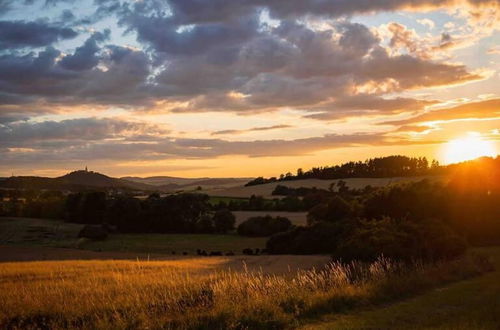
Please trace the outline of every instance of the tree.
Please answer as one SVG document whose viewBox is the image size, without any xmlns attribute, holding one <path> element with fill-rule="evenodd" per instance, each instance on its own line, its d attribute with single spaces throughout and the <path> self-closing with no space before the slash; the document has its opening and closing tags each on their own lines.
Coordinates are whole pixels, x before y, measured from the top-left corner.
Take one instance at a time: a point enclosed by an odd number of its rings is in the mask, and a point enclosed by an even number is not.
<svg viewBox="0 0 500 330">
<path fill-rule="evenodd" d="M 274 218 L 268 215 L 261 217 L 263 216 L 253 217 L 248 219 L 239 225 L 237 229 L 239 235 L 245 236 L 260 237 L 270 236 L 277 233 L 286 231 L 291 228 L 292 224 L 288 218 L 277 216 L 279 217 Z"/>
<path fill-rule="evenodd" d="M 325 203 L 319 204 L 314 207 L 309 211 L 308 216 L 308 223 L 312 224 L 312 223 L 324 221 L 329 222 L 333 222 L 345 219 L 351 217 L 355 215 L 355 208 L 349 203 L 341 197 L 336 195 L 330 199 Z"/>
<path fill-rule="evenodd" d="M 219 233 L 225 233 L 233 229 L 234 229 L 235 223 L 235 217 L 230 211 L 226 209 L 222 209 L 215 212 L 214 217 L 213 215 L 213 220 L 215 231 Z"/>
<path fill-rule="evenodd" d="M 208 234 L 209 233 L 213 233 L 215 229 L 214 226 L 214 222 L 213 218 L 209 215 L 205 213 L 199 220 L 196 225 L 196 231 L 200 233 L 204 233 Z"/>
</svg>

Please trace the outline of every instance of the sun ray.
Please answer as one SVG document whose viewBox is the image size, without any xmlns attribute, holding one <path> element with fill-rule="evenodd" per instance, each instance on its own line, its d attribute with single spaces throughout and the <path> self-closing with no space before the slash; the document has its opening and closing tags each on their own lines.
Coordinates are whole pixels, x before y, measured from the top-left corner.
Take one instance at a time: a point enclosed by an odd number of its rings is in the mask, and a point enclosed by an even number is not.
<svg viewBox="0 0 500 330">
<path fill-rule="evenodd" d="M 485 156 L 494 157 L 498 154 L 493 141 L 484 140 L 479 134 L 469 134 L 468 136 L 452 140 L 447 143 L 444 148 L 444 157 L 445 163 L 456 163 L 474 159 Z"/>
</svg>

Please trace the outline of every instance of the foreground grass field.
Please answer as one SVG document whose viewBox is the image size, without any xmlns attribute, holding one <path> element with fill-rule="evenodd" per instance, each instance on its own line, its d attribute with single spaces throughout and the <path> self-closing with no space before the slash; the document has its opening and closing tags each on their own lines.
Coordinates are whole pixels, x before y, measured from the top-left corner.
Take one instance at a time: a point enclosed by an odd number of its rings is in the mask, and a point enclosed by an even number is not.
<svg viewBox="0 0 500 330">
<path fill-rule="evenodd" d="M 332 314 L 325 316 L 321 320 L 305 327 L 307 329 L 361 329 L 384 328 L 404 329 L 408 328 L 443 329 L 500 329 L 500 248 L 484 248 L 476 250 L 489 255 L 495 267 L 495 271 L 471 279 L 433 290 L 428 293 L 391 305 L 355 313 L 337 314 Z"/>
<path fill-rule="evenodd" d="M 411 296 L 448 283 L 477 276 L 491 270 L 491 265 L 485 258 L 471 255 L 458 260 L 428 265 L 417 264 L 409 265 L 398 264 L 382 259 L 370 265 L 356 264 L 343 265 L 334 263 L 321 270 L 311 270 L 285 274 L 270 274 L 252 271 L 214 271 L 226 258 L 213 258 L 165 261 L 79 261 L 0 263 L 0 328 L 179 328 L 260 328 L 264 329 L 294 327 L 309 323 L 328 313 L 346 311 L 380 304 Z"/>
</svg>

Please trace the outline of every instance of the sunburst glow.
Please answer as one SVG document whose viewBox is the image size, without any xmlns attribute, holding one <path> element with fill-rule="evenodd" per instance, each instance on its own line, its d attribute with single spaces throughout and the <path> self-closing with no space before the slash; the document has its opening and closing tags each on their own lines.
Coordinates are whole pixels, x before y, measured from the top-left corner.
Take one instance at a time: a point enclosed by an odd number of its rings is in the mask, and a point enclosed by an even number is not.
<svg viewBox="0 0 500 330">
<path fill-rule="evenodd" d="M 481 136 L 477 135 L 472 135 L 465 137 L 452 140 L 447 143 L 444 149 L 444 159 L 446 163 L 455 163 L 474 159 L 479 157 L 488 156 L 493 157 L 497 155 L 497 152 L 494 144 L 490 141 L 484 140 Z"/>
</svg>

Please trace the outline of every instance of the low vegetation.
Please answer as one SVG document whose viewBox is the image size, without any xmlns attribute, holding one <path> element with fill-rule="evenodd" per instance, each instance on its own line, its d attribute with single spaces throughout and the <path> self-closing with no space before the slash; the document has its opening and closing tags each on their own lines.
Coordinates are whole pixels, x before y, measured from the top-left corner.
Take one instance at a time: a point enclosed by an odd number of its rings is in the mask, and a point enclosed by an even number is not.
<svg viewBox="0 0 500 330">
<path fill-rule="evenodd" d="M 279 216 L 275 217 L 271 217 L 270 215 L 265 215 L 267 216 L 252 217 L 240 224 L 237 228 L 238 234 L 243 236 L 264 237 L 270 236 L 276 234 L 280 232 L 284 232 L 288 230 L 293 226 L 290 220 L 284 217 Z"/>
<path fill-rule="evenodd" d="M 417 262 L 406 263 L 394 262 L 382 257 L 370 264 L 355 262 L 344 264 L 334 262 L 323 269 L 302 271 L 295 274 L 273 275 L 250 271 L 236 272 L 226 271 L 208 272 L 217 263 L 221 261 L 216 258 L 194 259 L 179 261 L 88 261 L 8 263 L 0 264 L 0 300 L 2 304 L 0 311 L 0 327 L 8 329 L 71 328 L 216 328 L 240 329 L 245 328 L 283 328 L 294 327 L 327 313 L 346 311 L 354 308 L 382 303 L 413 295 L 444 284 L 481 274 L 491 269 L 491 265 L 485 257 L 469 255 L 452 261 L 425 264 Z"/>
</svg>

